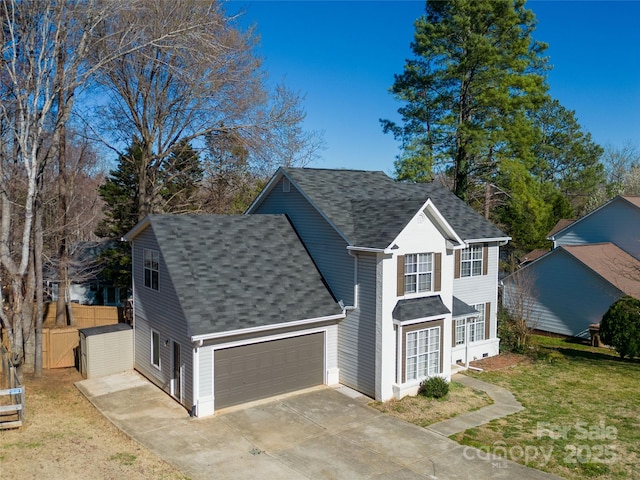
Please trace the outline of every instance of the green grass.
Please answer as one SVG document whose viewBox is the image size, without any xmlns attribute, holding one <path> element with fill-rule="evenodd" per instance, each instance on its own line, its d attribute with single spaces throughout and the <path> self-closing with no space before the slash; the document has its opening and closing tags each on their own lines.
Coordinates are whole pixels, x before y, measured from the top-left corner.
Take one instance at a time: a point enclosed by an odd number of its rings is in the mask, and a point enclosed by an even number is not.
<svg viewBox="0 0 640 480">
<path fill-rule="evenodd" d="M 621 361 L 614 351 L 546 337 L 533 337 L 538 346 L 531 352 L 533 363 L 499 371 L 469 374 L 485 381 L 500 385 L 511 391 L 526 409 L 521 412 L 451 437 L 461 443 L 504 456 L 520 463 L 571 479 L 593 478 L 602 479 L 640 479 L 640 362 Z"/>
<path fill-rule="evenodd" d="M 110 457 L 110 460 L 119 462 L 120 463 L 129 466 L 134 464 L 137 458 L 136 456 L 130 453 L 125 452 L 122 452 L 115 454 Z"/>
</svg>

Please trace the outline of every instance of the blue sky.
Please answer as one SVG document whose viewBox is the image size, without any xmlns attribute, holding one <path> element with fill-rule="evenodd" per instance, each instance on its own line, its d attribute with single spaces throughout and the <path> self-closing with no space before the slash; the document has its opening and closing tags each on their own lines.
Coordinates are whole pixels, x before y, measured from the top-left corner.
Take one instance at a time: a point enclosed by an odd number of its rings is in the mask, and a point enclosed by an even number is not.
<svg viewBox="0 0 640 480">
<path fill-rule="evenodd" d="M 392 136 L 383 134 L 379 122 L 380 118 L 397 119 L 396 111 L 399 105 L 388 92 L 395 73 L 401 73 L 406 59 L 411 55 L 410 46 L 414 31 L 413 21 L 424 13 L 424 1 L 265 1 L 235 0 L 227 7 L 246 10 L 240 25 L 254 24 L 261 38 L 258 52 L 264 59 L 264 66 L 273 82 L 284 81 L 289 87 L 306 95 L 304 106 L 307 113 L 306 129 L 323 131 L 327 147 L 322 153 L 322 159 L 311 165 L 316 167 L 382 170 L 391 174 L 398 147 Z M 630 143 L 640 147 L 640 1 L 558 1 L 532 0 L 527 5 L 536 15 L 538 24 L 534 37 L 549 44 L 547 53 L 554 68 L 547 76 L 551 94 L 567 108 L 575 111 L 583 130 L 590 132 L 597 143 L 617 147 Z"/>
</svg>

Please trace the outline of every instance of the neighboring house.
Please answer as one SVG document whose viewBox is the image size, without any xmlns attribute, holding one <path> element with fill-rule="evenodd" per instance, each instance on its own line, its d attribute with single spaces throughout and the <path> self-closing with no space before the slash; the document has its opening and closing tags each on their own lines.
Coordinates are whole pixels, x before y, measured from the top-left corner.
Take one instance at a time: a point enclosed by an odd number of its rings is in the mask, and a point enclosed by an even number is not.
<svg viewBox="0 0 640 480">
<path fill-rule="evenodd" d="M 135 368 L 181 403 L 195 416 L 212 415 L 216 409 L 317 385 L 339 383 L 336 353 L 337 323 L 345 317 L 343 311 L 326 287 L 321 276 L 285 215 L 243 216 L 150 215 L 141 222 L 124 237 L 132 243 L 134 298 L 134 334 Z"/>
<path fill-rule="evenodd" d="M 70 302 L 89 305 L 124 306 L 123 296 L 126 298 L 126 292 L 121 292 L 120 288 L 116 287 L 110 282 L 104 280 L 100 274 L 100 263 L 99 256 L 110 245 L 112 241 L 99 241 L 95 242 L 78 242 L 71 246 L 70 259 L 68 267 Z M 64 283 L 60 278 L 58 259 L 54 258 L 44 265 L 44 288 L 49 300 L 53 302 L 58 301 L 58 296 L 64 292 Z"/>
<path fill-rule="evenodd" d="M 451 364 L 499 354 L 496 320 L 499 246 L 510 240 L 507 236 L 449 191 L 436 183 L 414 184 L 396 182 L 382 172 L 312 169 L 281 168 L 274 176 L 248 210 L 248 214 L 287 214 L 334 295 L 347 310 L 347 318 L 338 324 L 338 361 L 340 382 L 379 400 L 415 394 L 421 380 L 433 374 L 450 378 Z"/>
<path fill-rule="evenodd" d="M 548 239 L 553 242 L 553 248 L 566 245 L 580 245 L 607 242 L 611 242 L 636 258 L 640 258 L 640 196 L 618 196 L 576 221 L 549 235 Z"/>
<path fill-rule="evenodd" d="M 244 216 L 188 216 L 150 215 L 125 236 L 133 245 L 135 367 L 198 416 L 209 415 L 220 408 L 315 385 L 342 383 L 381 401 L 416 393 L 420 381 L 431 375 L 450 377 L 452 364 L 498 354 L 497 315 L 498 248 L 510 238 L 443 187 L 437 185 L 397 183 L 382 172 L 284 168 L 278 170 Z"/>
<path fill-rule="evenodd" d="M 553 243 L 553 250 L 531 262 L 504 280 L 505 306 L 521 303 L 513 300 L 519 297 L 528 298 L 529 326 L 539 330 L 565 335 L 588 337 L 589 324 L 598 323 L 611 304 L 625 294 L 640 298 L 640 197 L 618 196 L 577 221 L 568 221 L 553 230 L 548 237 Z"/>
</svg>

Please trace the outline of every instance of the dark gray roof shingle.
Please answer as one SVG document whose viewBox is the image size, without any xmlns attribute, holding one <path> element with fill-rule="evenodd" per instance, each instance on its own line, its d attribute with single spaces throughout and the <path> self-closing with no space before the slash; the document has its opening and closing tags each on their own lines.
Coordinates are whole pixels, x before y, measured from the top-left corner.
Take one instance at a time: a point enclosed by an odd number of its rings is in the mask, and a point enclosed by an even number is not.
<svg viewBox="0 0 640 480">
<path fill-rule="evenodd" d="M 181 306 L 193 336 L 323 317 L 340 314 L 341 309 L 327 288 L 317 269 L 287 218 L 281 215 L 152 215 L 147 218 L 156 238 Z"/>
<path fill-rule="evenodd" d="M 434 182 L 426 183 L 405 183 L 395 181 L 380 171 L 339 170 L 300 168 L 283 168 L 283 171 L 296 186 L 308 196 L 311 200 L 340 231 L 352 245 L 373 248 L 387 248 L 429 198 L 451 226 L 462 239 L 469 240 L 507 238 L 507 235 L 444 187 Z"/>
<path fill-rule="evenodd" d="M 452 311 L 453 309 L 452 315 L 454 318 L 459 317 L 475 315 L 479 314 L 478 310 L 471 306 L 454 296 L 453 299 Z"/>
<path fill-rule="evenodd" d="M 401 321 L 405 321 L 436 316 L 441 315 L 445 315 L 451 313 L 449 309 L 444 304 L 440 296 L 437 295 L 433 296 L 408 299 L 403 299 L 398 301 L 392 313 L 394 319 Z"/>
</svg>

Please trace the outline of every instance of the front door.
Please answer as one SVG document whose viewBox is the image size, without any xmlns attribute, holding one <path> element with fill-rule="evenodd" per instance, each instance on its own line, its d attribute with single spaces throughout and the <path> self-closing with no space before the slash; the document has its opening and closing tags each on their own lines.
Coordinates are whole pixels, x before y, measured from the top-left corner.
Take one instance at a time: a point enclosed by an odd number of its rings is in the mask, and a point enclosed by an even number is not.
<svg viewBox="0 0 640 480">
<path fill-rule="evenodd" d="M 174 341 L 173 343 L 172 360 L 172 384 L 173 396 L 180 401 L 182 400 L 181 395 L 181 351 L 180 344 Z"/>
</svg>

